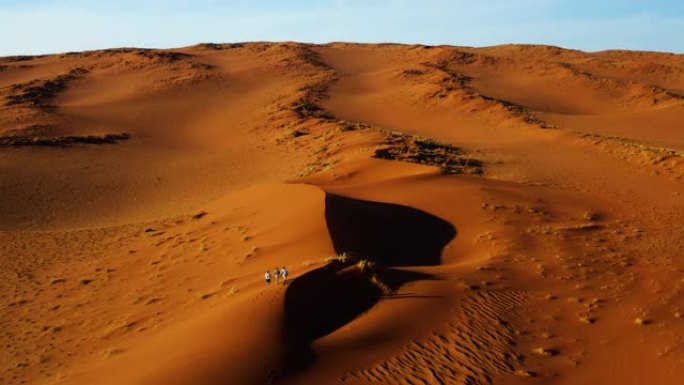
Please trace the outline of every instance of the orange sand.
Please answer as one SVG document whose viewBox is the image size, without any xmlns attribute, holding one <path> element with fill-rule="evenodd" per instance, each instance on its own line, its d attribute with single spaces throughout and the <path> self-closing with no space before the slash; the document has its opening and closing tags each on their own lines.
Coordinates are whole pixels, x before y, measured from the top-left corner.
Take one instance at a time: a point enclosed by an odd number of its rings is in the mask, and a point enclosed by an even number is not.
<svg viewBox="0 0 684 385">
<path fill-rule="evenodd" d="M 0 58 L 0 371 L 2 384 L 578 384 L 674 384 L 684 377 L 684 239 L 680 231 L 684 220 L 684 56 L 663 53 L 618 51 L 589 53 L 552 47 L 511 45 L 481 48 L 345 44 L 251 43 L 200 45 L 172 50 L 120 49 L 44 56 Z M 262 273 L 284 265 L 290 270 L 289 284 L 265 286 Z"/>
</svg>

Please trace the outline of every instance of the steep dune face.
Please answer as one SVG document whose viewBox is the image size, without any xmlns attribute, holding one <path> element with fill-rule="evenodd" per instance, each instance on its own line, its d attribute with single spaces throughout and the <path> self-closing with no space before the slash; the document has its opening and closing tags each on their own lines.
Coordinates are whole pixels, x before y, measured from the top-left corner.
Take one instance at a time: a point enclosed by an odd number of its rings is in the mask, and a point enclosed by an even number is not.
<svg viewBox="0 0 684 385">
<path fill-rule="evenodd" d="M 472 384 L 675 383 L 684 373 L 682 249 L 684 150 L 684 60 L 681 55 L 647 52 L 610 51 L 590 53 L 545 46 L 462 47 L 346 44 L 251 43 L 247 44 L 204 44 L 172 50 L 118 49 L 46 56 L 0 58 L 0 320 L 0 382 L 16 384 L 201 384 L 439 383 Z M 264 272 L 287 266 L 288 283 L 264 283 Z"/>
</svg>

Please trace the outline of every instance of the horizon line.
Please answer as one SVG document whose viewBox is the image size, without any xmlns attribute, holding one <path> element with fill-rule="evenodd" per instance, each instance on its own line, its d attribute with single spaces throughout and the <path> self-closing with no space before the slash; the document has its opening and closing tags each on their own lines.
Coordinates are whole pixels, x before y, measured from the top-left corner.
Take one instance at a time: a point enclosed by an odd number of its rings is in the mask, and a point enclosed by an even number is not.
<svg viewBox="0 0 684 385">
<path fill-rule="evenodd" d="M 403 42 L 381 41 L 370 42 L 364 41 L 350 41 L 338 40 L 323 42 L 313 42 L 290 40 L 248 40 L 244 41 L 228 41 L 222 42 L 202 41 L 191 44 L 168 47 L 160 46 L 137 46 L 133 45 L 111 46 L 95 48 L 89 48 L 78 50 L 57 51 L 36 53 L 22 53 L 0 54 L 0 58 L 25 57 L 41 57 L 92 52 L 130 49 L 151 50 L 178 50 L 203 45 L 215 44 L 220 45 L 243 44 L 298 44 L 320 46 L 336 44 L 373 45 L 394 45 L 413 46 L 438 47 L 469 48 L 478 49 L 511 46 L 546 47 L 592 54 L 604 52 L 635 52 L 654 53 L 670 55 L 684 55 L 684 52 L 666 51 L 644 49 L 622 48 L 618 47 L 593 50 L 587 50 L 579 48 L 566 46 L 543 43 L 515 43 L 511 42 L 488 45 L 435 44 L 429 44 L 413 42 Z"/>
</svg>

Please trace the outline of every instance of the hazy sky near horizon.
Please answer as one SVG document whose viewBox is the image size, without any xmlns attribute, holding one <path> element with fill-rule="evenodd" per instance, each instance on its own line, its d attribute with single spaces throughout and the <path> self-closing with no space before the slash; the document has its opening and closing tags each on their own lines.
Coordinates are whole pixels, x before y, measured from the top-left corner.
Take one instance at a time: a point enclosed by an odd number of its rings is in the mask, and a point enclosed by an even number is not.
<svg viewBox="0 0 684 385">
<path fill-rule="evenodd" d="M 295 41 L 321 43 L 334 41 L 418 43 L 481 46 L 511 43 L 547 44 L 586 50 L 621 49 L 655 50 L 684 53 L 684 0 L 529 0 L 525 1 L 505 0 L 377 0 L 373 1 L 351 0 L 251 0 L 220 1 L 216 0 L 121 0 L 117 1 L 57 0 L 0 0 L 0 55 L 35 54 L 119 47 L 143 47 L 170 48 L 206 42 L 277 41 Z"/>
</svg>

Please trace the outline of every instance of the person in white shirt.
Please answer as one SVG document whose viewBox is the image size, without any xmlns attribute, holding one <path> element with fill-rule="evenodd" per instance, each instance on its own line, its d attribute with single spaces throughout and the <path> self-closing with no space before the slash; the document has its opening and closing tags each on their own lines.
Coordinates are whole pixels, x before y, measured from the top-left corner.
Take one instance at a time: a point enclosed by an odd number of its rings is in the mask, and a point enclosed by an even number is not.
<svg viewBox="0 0 684 385">
<path fill-rule="evenodd" d="M 282 278 L 282 279 L 284 285 L 287 277 L 288 273 L 288 272 L 284 266 L 283 266 L 281 270 L 280 271 L 280 275 Z"/>
<path fill-rule="evenodd" d="M 264 276 L 267 286 L 270 286 L 271 280 L 271 276 L 269 271 L 267 270 L 264 275 Z"/>
</svg>

